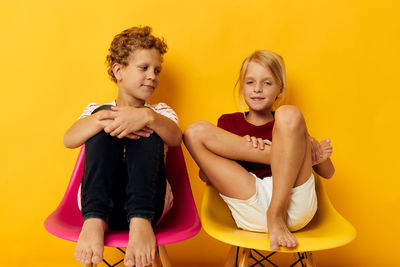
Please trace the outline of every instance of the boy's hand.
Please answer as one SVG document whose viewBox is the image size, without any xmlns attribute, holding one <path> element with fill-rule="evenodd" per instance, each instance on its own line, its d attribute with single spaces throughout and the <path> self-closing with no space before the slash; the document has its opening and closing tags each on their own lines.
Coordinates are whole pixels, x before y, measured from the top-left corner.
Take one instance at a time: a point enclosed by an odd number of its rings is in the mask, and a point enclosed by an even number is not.
<svg viewBox="0 0 400 267">
<path fill-rule="evenodd" d="M 242 138 L 245 138 L 246 141 L 251 142 L 253 147 L 256 148 L 261 149 L 259 150 L 264 150 L 266 145 L 269 146 L 273 143 L 271 141 L 267 139 L 257 138 L 253 136 L 247 135 L 246 135 Z"/>
<path fill-rule="evenodd" d="M 132 139 L 137 139 L 141 137 L 148 137 L 154 132 L 146 126 L 147 121 L 147 110 L 139 108 L 131 107 L 112 107 L 112 110 L 106 111 L 99 114 L 98 119 L 100 121 L 107 120 L 111 120 L 113 121 L 104 127 L 104 131 L 108 133 L 112 136 L 115 136 L 119 138 L 123 138 L 126 137 Z"/>
</svg>

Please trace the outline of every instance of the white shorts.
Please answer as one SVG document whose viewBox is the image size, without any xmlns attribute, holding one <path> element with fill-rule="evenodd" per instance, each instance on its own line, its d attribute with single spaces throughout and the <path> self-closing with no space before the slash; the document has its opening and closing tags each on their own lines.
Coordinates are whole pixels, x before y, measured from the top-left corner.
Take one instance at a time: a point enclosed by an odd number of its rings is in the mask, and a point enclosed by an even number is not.
<svg viewBox="0 0 400 267">
<path fill-rule="evenodd" d="M 264 179 L 260 179 L 252 173 L 249 173 L 256 179 L 256 192 L 253 196 L 246 200 L 242 200 L 228 197 L 221 194 L 220 195 L 227 204 L 238 227 L 246 230 L 260 232 L 268 232 L 267 220 L 266 215 L 271 199 L 273 187 L 273 181 L 272 177 L 265 177 Z M 287 222 L 288 228 L 292 231 L 298 230 L 306 226 L 312 219 L 317 209 L 317 198 L 315 188 L 315 182 L 313 174 L 311 174 L 310 178 L 303 184 L 292 189 L 288 202 L 287 217 Z"/>
</svg>

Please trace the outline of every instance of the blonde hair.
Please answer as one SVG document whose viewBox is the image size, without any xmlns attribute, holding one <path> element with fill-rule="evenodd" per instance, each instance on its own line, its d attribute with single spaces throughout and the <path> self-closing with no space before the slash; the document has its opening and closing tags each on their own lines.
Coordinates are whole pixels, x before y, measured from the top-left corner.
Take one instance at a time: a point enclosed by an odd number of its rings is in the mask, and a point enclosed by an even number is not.
<svg viewBox="0 0 400 267">
<path fill-rule="evenodd" d="M 238 89 L 238 93 L 239 101 L 244 113 L 244 109 L 242 101 L 242 91 L 245 77 L 247 72 L 248 64 L 251 62 L 255 62 L 266 68 L 270 70 L 274 78 L 281 87 L 281 93 L 279 99 L 280 101 L 275 101 L 274 106 L 274 110 L 279 106 L 287 87 L 287 81 L 285 64 L 283 58 L 279 55 L 272 51 L 268 50 L 257 50 L 246 57 L 242 64 L 237 82 L 235 84 L 235 88 L 239 85 Z"/>
</svg>

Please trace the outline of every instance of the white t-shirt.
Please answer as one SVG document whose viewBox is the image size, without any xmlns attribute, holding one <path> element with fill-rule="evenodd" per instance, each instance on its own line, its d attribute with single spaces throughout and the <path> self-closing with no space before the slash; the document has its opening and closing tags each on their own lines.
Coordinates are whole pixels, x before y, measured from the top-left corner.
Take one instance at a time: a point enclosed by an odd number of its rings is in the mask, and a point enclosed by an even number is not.
<svg viewBox="0 0 400 267">
<path fill-rule="evenodd" d="M 146 103 L 145 106 L 150 108 L 154 111 L 161 115 L 165 116 L 173 121 L 179 126 L 179 121 L 176 112 L 170 107 L 164 103 L 160 103 L 152 105 Z M 170 184 L 167 179 L 166 188 L 165 202 L 164 206 L 163 215 L 167 213 L 171 208 L 173 204 L 173 196 Z M 95 109 L 102 106 L 96 103 L 90 103 L 85 109 L 79 118 L 80 119 L 90 116 Z M 81 186 L 78 192 L 78 206 L 81 211 Z M 165 163 L 168 147 L 164 142 L 164 161 Z M 111 103 L 107 103 L 104 105 L 109 105 L 116 106 L 115 100 Z"/>
</svg>

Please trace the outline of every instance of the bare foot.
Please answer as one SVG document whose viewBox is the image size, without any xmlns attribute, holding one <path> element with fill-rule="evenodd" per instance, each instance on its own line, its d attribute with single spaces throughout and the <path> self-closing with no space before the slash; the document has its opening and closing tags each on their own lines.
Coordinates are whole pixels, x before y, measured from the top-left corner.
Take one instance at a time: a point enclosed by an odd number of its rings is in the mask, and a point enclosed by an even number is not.
<svg viewBox="0 0 400 267">
<path fill-rule="evenodd" d="M 124 262 L 125 266 L 130 267 L 134 266 L 139 267 L 143 267 L 151 264 L 155 257 L 156 240 L 152 226 L 149 220 L 142 218 L 132 218 L 130 221 L 129 242 L 127 247 Z"/>
<path fill-rule="evenodd" d="M 310 138 L 312 157 L 312 165 L 316 165 L 323 162 L 328 159 L 331 155 L 333 150 L 330 141 L 331 143 L 330 139 L 326 139 L 320 142 L 319 142 L 315 139 L 311 137 Z"/>
<path fill-rule="evenodd" d="M 94 218 L 90 218 L 85 220 L 80 234 L 75 252 L 75 258 L 82 263 L 91 264 L 89 263 L 98 264 L 103 260 L 104 240 L 104 233 L 108 225 L 102 219 Z"/>
<path fill-rule="evenodd" d="M 270 242 L 270 248 L 273 250 L 279 250 L 280 246 L 289 248 L 293 248 L 297 246 L 297 240 L 289 230 L 287 226 L 283 217 L 281 216 L 275 216 L 268 214 L 270 213 L 268 210 L 267 218 L 268 230 Z"/>
<path fill-rule="evenodd" d="M 330 139 L 325 139 L 318 144 L 320 144 L 321 156 L 320 162 L 322 162 L 328 159 L 332 154 L 333 148 L 332 148 Z"/>
</svg>

